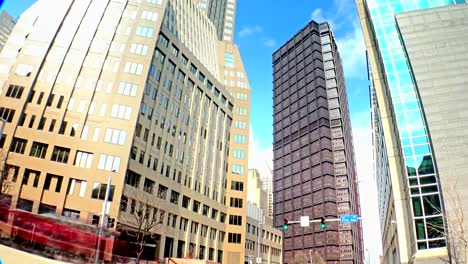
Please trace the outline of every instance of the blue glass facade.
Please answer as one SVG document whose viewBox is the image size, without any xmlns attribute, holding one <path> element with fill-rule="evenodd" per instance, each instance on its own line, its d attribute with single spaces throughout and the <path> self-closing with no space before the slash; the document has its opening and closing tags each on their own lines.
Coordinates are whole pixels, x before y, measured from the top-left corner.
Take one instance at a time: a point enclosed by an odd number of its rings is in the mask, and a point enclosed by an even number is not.
<svg viewBox="0 0 468 264">
<path fill-rule="evenodd" d="M 368 0 L 367 5 L 382 60 L 394 110 L 405 163 L 407 180 L 410 188 L 409 192 L 412 201 L 414 229 L 418 250 L 446 247 L 446 241 L 442 213 L 441 198 L 435 164 L 429 141 L 429 137 L 423 115 L 414 80 L 395 20 L 395 14 L 410 11 L 463 3 L 467 3 L 467 0 Z"/>
</svg>

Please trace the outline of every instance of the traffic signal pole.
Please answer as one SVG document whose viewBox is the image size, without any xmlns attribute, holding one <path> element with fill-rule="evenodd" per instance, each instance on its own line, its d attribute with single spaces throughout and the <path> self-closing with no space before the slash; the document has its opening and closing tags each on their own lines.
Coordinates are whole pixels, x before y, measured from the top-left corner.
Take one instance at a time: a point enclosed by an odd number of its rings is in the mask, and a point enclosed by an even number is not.
<svg viewBox="0 0 468 264">
<path fill-rule="evenodd" d="M 102 211 L 99 227 L 99 231 L 97 244 L 95 256 L 95 264 L 98 264 L 99 262 L 99 258 L 101 243 L 101 238 L 103 234 L 103 232 L 105 217 L 107 210 L 107 206 L 109 198 L 111 186 L 111 177 L 109 177 L 108 180 L 106 191 L 105 198 L 103 202 Z"/>
<path fill-rule="evenodd" d="M 287 222 L 287 225 L 296 224 L 301 224 L 301 221 L 299 220 L 294 220 L 290 221 L 286 219 L 285 220 L 285 225 Z M 340 222 L 340 218 L 325 218 L 325 222 Z M 309 220 L 309 223 L 321 223 L 322 221 L 321 217 L 316 219 L 313 219 Z M 363 219 L 362 217 L 358 217 L 358 220 L 362 220 Z"/>
</svg>

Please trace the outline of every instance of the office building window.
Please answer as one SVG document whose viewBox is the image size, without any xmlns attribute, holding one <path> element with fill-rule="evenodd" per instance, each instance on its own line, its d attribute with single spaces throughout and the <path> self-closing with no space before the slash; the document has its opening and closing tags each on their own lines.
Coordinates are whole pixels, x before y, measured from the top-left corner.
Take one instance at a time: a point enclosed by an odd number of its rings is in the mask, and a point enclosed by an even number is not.
<svg viewBox="0 0 468 264">
<path fill-rule="evenodd" d="M 153 32 L 154 32 L 153 28 L 148 27 L 138 26 L 136 30 L 136 35 L 139 36 L 150 38 L 153 36 Z"/>
<path fill-rule="evenodd" d="M 239 244 L 241 243 L 241 234 L 235 233 L 228 233 L 228 243 L 232 243 Z"/>
<path fill-rule="evenodd" d="M 160 198 L 165 200 L 167 196 L 167 194 L 168 188 L 162 185 L 159 185 L 158 188 L 158 192 L 157 196 Z"/>
<path fill-rule="evenodd" d="M 25 149 L 27 142 L 27 140 L 25 139 L 14 137 L 10 146 L 10 151 L 21 154 L 24 154 Z"/>
<path fill-rule="evenodd" d="M 243 206 L 243 199 L 239 198 L 235 198 L 231 197 L 230 200 L 230 206 L 233 207 L 238 208 L 242 208 Z"/>
<path fill-rule="evenodd" d="M 247 127 L 247 123 L 244 121 L 235 120 L 235 128 L 242 129 L 246 129 Z"/>
<path fill-rule="evenodd" d="M 158 17 L 158 13 L 154 12 L 147 11 L 143 11 L 141 15 L 141 19 L 143 19 L 153 21 L 157 21 Z"/>
<path fill-rule="evenodd" d="M 159 43 L 166 47 L 168 47 L 168 45 L 169 41 L 167 37 L 162 34 L 159 34 Z"/>
<path fill-rule="evenodd" d="M 0 107 L 0 118 L 7 121 L 9 123 L 11 123 L 15 113 L 15 110 L 13 109 L 2 107 Z"/>
<path fill-rule="evenodd" d="M 233 164 L 232 167 L 232 172 L 235 173 L 240 174 L 244 174 L 244 166 L 240 165 Z"/>
<path fill-rule="evenodd" d="M 39 158 L 44 159 L 48 148 L 48 144 L 46 144 L 38 142 L 33 142 L 30 152 L 30 156 Z"/>
<path fill-rule="evenodd" d="M 20 99 L 22 95 L 24 90 L 24 86 L 22 86 L 10 84 L 5 95 L 8 97 L 10 97 Z"/>
<path fill-rule="evenodd" d="M 179 195 L 180 196 L 178 192 L 174 191 L 171 191 L 171 195 L 170 200 L 171 203 L 178 204 L 179 199 Z"/>
<path fill-rule="evenodd" d="M 95 199 L 104 200 L 105 198 L 106 193 L 107 189 L 107 184 L 99 183 L 97 183 L 97 182 L 93 184 L 92 195 L 91 193 L 91 198 Z M 109 193 L 109 197 L 108 201 L 113 201 L 113 198 L 115 186 L 113 185 L 111 185 Z"/>
<path fill-rule="evenodd" d="M 125 73 L 135 74 L 137 75 L 141 75 L 143 70 L 143 64 L 140 64 L 131 62 L 127 62 L 125 65 L 124 70 Z"/>
<path fill-rule="evenodd" d="M 232 53 L 230 53 L 226 52 L 225 55 L 225 66 L 230 67 L 234 67 L 234 57 Z"/>
<path fill-rule="evenodd" d="M 138 86 L 137 84 L 126 82 L 121 82 L 123 81 L 119 82 L 119 86 L 117 92 L 117 94 L 129 96 L 136 96 L 137 92 Z"/>
<path fill-rule="evenodd" d="M 234 142 L 238 144 L 245 144 L 246 142 L 246 137 L 242 135 L 234 135 Z"/>
<path fill-rule="evenodd" d="M 130 106 L 115 104 L 112 106 L 111 117 L 121 119 L 130 120 L 131 116 L 132 109 Z"/>
<path fill-rule="evenodd" d="M 236 225 L 241 226 L 242 224 L 242 216 L 236 215 L 230 215 L 229 218 L 229 224 L 232 225 Z"/>
<path fill-rule="evenodd" d="M 124 145 L 125 144 L 127 132 L 126 131 L 110 128 L 108 128 L 105 135 L 104 142 L 114 144 Z"/>
<path fill-rule="evenodd" d="M 243 159 L 245 158 L 245 151 L 237 149 L 233 149 L 233 156 L 234 158 Z"/>
<path fill-rule="evenodd" d="M 231 181 L 231 190 L 239 191 L 243 191 L 244 189 L 244 184 L 243 182 L 235 181 Z"/>
<path fill-rule="evenodd" d="M 71 149 L 62 147 L 56 146 L 55 146 L 53 150 L 52 156 L 50 160 L 63 163 L 67 163 L 70 151 L 70 150 Z"/>
<path fill-rule="evenodd" d="M 129 52 L 133 54 L 144 55 L 146 55 L 148 51 L 148 47 L 147 45 L 132 43 L 130 47 L 130 48 Z"/>
<path fill-rule="evenodd" d="M 101 154 L 100 157 L 98 165 L 98 169 L 103 170 L 109 171 L 113 171 L 117 172 L 119 171 L 120 163 L 120 157 L 111 156 L 109 155 Z"/>
</svg>

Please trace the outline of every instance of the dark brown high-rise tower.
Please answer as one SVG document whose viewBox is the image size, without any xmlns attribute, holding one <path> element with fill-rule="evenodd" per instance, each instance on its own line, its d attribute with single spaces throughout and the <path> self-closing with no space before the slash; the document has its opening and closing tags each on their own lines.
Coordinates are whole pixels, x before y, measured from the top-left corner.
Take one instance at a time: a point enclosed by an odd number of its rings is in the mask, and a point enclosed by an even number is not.
<svg viewBox="0 0 468 264">
<path fill-rule="evenodd" d="M 318 24 L 312 21 L 273 54 L 274 100 L 274 212 L 275 226 L 281 226 L 284 219 L 299 220 L 301 216 L 309 216 L 316 219 L 321 217 L 335 219 L 342 215 L 360 213 L 352 136 L 347 97 L 342 65 L 333 34 L 327 23 Z M 284 231 L 284 263 L 305 258 L 309 260 L 311 253 L 321 257 L 325 262 L 348 263 L 362 263 L 362 240 L 360 223 L 354 224 L 338 224 L 338 222 L 327 222 L 327 226 L 323 231 L 319 224 L 313 224 L 309 227 L 302 227 L 297 224 Z"/>
</svg>

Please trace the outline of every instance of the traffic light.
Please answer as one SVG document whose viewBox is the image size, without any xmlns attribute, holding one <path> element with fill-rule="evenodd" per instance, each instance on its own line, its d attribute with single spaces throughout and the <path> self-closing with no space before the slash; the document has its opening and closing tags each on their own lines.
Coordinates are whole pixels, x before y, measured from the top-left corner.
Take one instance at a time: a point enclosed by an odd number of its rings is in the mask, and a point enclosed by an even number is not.
<svg viewBox="0 0 468 264">
<path fill-rule="evenodd" d="M 115 218 L 110 218 L 109 216 L 107 226 L 109 228 L 113 228 L 115 225 Z"/>
<path fill-rule="evenodd" d="M 325 218 L 323 217 L 320 218 L 321 222 L 321 229 L 325 229 L 326 227 Z"/>
<path fill-rule="evenodd" d="M 288 230 L 289 228 L 289 224 L 287 219 L 284 219 L 283 228 L 284 230 Z"/>
</svg>

